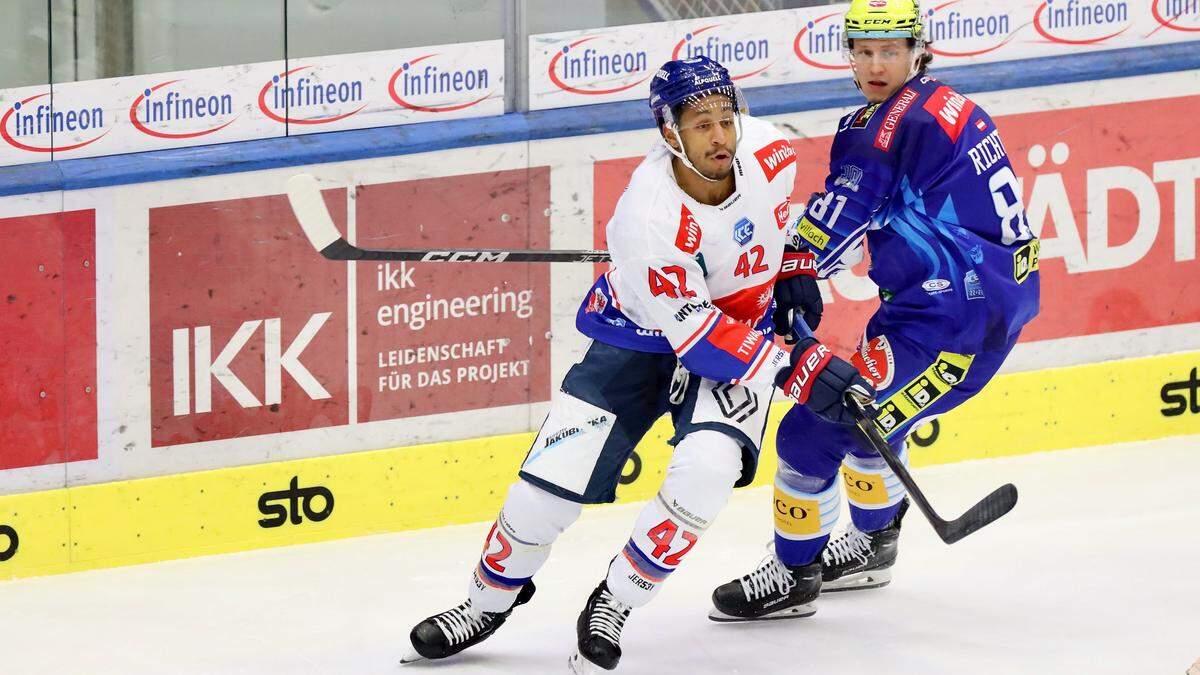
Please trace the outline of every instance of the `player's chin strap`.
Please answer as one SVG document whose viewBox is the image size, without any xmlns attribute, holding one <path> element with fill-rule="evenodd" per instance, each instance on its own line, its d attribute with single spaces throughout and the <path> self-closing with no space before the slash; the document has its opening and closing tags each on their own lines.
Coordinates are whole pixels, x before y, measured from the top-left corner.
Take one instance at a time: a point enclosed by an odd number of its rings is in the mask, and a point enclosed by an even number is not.
<svg viewBox="0 0 1200 675">
<path fill-rule="evenodd" d="M 667 120 L 666 126 L 676 138 L 679 145 L 680 149 L 676 149 L 663 138 L 663 143 L 673 155 L 682 161 L 684 165 L 704 180 L 715 183 L 720 182 L 720 180 L 710 178 L 698 170 L 682 150 L 683 146 L 683 141 L 678 129 L 678 125 L 672 120 Z M 740 142 L 742 131 L 741 119 L 740 114 L 735 114 L 735 139 Z"/>
<path fill-rule="evenodd" d="M 671 153 L 677 158 L 681 160 L 684 165 L 704 180 L 713 183 L 720 182 L 719 180 L 710 178 L 698 170 L 682 150 L 678 150 L 664 139 L 663 142 Z M 683 142 L 676 124 L 668 121 L 667 125 L 677 140 L 681 148 L 683 148 Z"/>
</svg>

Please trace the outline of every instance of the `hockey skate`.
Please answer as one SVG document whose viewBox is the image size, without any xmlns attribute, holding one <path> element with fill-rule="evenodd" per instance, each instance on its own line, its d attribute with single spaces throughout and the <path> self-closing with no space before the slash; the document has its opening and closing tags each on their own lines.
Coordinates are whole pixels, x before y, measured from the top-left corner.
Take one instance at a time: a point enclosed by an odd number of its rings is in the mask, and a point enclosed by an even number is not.
<svg viewBox="0 0 1200 675">
<path fill-rule="evenodd" d="M 830 540 L 822 554 L 823 566 L 822 574 L 823 578 L 822 592 L 832 592 L 878 588 L 891 582 L 891 568 L 895 562 L 898 552 L 898 539 L 902 519 L 909 504 L 906 497 L 893 519 L 883 529 L 868 533 L 860 531 L 851 523 L 845 532 Z"/>
<path fill-rule="evenodd" d="M 469 599 L 456 607 L 428 618 L 416 625 L 410 633 L 411 648 L 401 659 L 400 663 L 405 664 L 424 659 L 441 659 L 458 653 L 487 639 L 504 623 L 515 607 L 526 604 L 537 591 L 532 581 L 522 587 L 512 607 L 504 612 L 481 612 L 474 609 Z"/>
<path fill-rule="evenodd" d="M 577 675 L 589 675 L 615 669 L 621 657 L 620 636 L 624 624 L 632 608 L 616 600 L 609 591 L 606 581 L 602 581 L 589 598 L 577 621 L 578 653 L 569 658 L 568 664 L 571 672 Z"/>
<path fill-rule="evenodd" d="M 792 567 L 784 565 L 772 551 L 754 572 L 715 588 L 712 598 L 715 609 L 710 611 L 709 619 L 719 622 L 735 622 L 799 618 L 813 615 L 817 611 L 814 602 L 821 591 L 821 564 L 819 560 L 807 565 Z"/>
</svg>

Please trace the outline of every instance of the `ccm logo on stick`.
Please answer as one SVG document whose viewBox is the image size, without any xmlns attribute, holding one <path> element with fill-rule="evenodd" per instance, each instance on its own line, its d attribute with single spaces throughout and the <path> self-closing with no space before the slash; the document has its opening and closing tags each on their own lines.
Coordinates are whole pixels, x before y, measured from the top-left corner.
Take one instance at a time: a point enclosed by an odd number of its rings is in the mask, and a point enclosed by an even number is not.
<svg viewBox="0 0 1200 675">
<path fill-rule="evenodd" d="M 334 507 L 334 496 L 331 490 L 320 485 L 308 488 L 299 488 L 298 477 L 294 476 L 291 480 L 287 490 L 263 493 L 258 500 L 258 509 L 266 517 L 258 521 L 261 527 L 266 528 L 278 527 L 290 520 L 291 524 L 298 525 L 306 518 L 313 522 L 321 522 L 332 514 Z M 324 503 L 320 511 L 313 509 L 313 497 L 321 497 Z M 285 500 L 287 503 L 273 503 Z"/>
</svg>

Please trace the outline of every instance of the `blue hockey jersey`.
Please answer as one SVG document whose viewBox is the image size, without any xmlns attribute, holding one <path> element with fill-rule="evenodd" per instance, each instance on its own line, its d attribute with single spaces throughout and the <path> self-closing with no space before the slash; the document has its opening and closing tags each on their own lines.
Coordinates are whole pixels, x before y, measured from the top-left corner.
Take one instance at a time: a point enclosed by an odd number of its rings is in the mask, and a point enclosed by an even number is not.
<svg viewBox="0 0 1200 675">
<path fill-rule="evenodd" d="M 931 347 L 965 354 L 1000 348 L 1039 312 L 1038 243 L 1027 224 L 1019 185 L 994 122 L 980 106 L 930 76 L 916 76 L 884 103 L 867 105 L 842 118 L 833 143 L 825 192 L 813 195 L 796 225 L 797 238 L 817 255 L 819 276 L 826 277 L 860 260 L 864 236 L 871 255 L 870 277 L 879 287 L 882 304 L 866 329 L 869 335 L 900 332 Z"/>
</svg>

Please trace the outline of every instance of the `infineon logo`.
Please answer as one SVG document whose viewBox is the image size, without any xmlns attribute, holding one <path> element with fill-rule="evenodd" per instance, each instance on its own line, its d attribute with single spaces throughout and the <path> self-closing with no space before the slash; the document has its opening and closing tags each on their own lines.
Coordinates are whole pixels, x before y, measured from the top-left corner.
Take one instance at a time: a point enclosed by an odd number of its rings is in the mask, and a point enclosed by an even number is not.
<svg viewBox="0 0 1200 675">
<path fill-rule="evenodd" d="M 358 80 L 326 82 L 316 80 L 307 74 L 297 76 L 293 75 L 309 69 L 313 66 L 299 66 L 274 76 L 261 88 L 258 98 L 259 109 L 270 119 L 282 123 L 314 125 L 335 122 L 349 117 L 361 111 L 367 106 L 363 102 L 363 83 Z M 315 108 L 320 112 L 332 107 L 333 112 L 314 117 L 305 115 L 306 110 Z"/>
<path fill-rule="evenodd" d="M 405 108 L 421 112 L 442 113 L 464 109 L 479 104 L 491 96 L 491 76 L 488 68 L 464 69 L 439 67 L 436 61 L 429 61 L 440 54 L 432 53 L 414 58 L 404 63 L 391 75 L 388 85 L 388 92 L 393 101 Z"/>
<path fill-rule="evenodd" d="M 201 94 L 193 96 L 181 93 L 171 86 L 180 83 L 182 78 L 164 82 L 145 89 L 131 104 L 129 110 L 129 121 L 139 132 L 154 137 L 168 139 L 181 139 L 198 137 L 216 132 L 232 123 L 237 117 L 233 112 L 233 97 L 229 94 Z M 156 124 L 167 125 L 213 117 L 213 126 L 192 132 L 167 132 L 151 127 Z M 164 92 L 160 90 L 171 87 Z"/>
<path fill-rule="evenodd" d="M 1200 0 L 1154 0 L 1151 9 L 1154 18 L 1163 26 L 1172 30 L 1188 32 L 1200 32 Z"/>
<path fill-rule="evenodd" d="M 650 75 L 647 52 L 643 50 L 634 51 L 616 44 L 604 36 L 591 36 L 576 41 L 562 47 L 551 60 L 548 67 L 548 75 L 553 84 L 561 90 L 582 95 L 603 95 L 626 91 L 649 79 Z M 615 82 L 617 86 L 604 86 Z"/>
<path fill-rule="evenodd" d="M 928 49 L 932 54 L 950 57 L 971 57 L 995 51 L 1011 41 L 1015 35 L 1009 14 L 1003 11 L 988 11 L 987 6 L 963 5 L 963 0 L 952 0 L 928 9 L 925 25 L 928 38 L 932 43 Z"/>
<path fill-rule="evenodd" d="M 750 39 L 730 39 L 720 30 L 725 24 L 712 24 L 687 33 L 675 46 L 672 52 L 672 60 L 684 59 L 705 56 L 719 62 L 730 71 L 731 79 L 738 80 L 759 74 L 774 64 L 769 42 L 766 38 Z"/>
<path fill-rule="evenodd" d="M 24 151 L 43 153 L 72 150 L 95 142 L 107 134 L 110 129 L 105 129 L 104 111 L 100 107 L 53 110 L 47 97 L 45 102 L 32 103 L 49 96 L 47 91 L 13 103 L 0 120 L 0 136 L 8 145 Z M 96 132 L 95 136 L 73 144 L 51 147 L 49 143 L 36 146 L 34 138 L 65 132 Z"/>
<path fill-rule="evenodd" d="M 793 52 L 803 62 L 814 67 L 827 70 L 845 70 L 850 68 L 842 56 L 842 15 L 838 13 L 831 13 L 809 21 L 797 34 L 793 42 Z"/>
<path fill-rule="evenodd" d="M 1117 36 L 1129 29 L 1132 25 L 1129 3 L 1122 0 L 1113 1 L 1103 0 L 1045 0 L 1036 10 L 1033 23 L 1038 33 L 1051 42 L 1074 45 L 1099 43 Z"/>
</svg>

